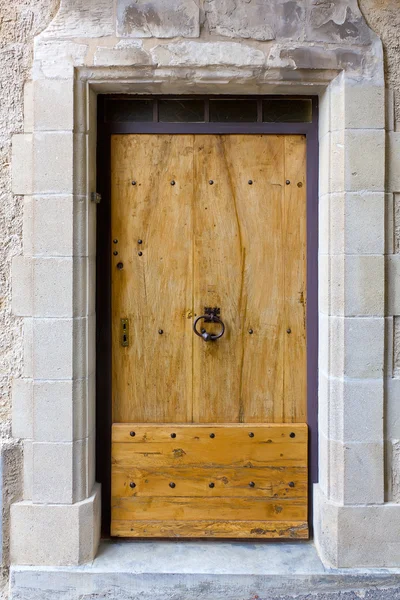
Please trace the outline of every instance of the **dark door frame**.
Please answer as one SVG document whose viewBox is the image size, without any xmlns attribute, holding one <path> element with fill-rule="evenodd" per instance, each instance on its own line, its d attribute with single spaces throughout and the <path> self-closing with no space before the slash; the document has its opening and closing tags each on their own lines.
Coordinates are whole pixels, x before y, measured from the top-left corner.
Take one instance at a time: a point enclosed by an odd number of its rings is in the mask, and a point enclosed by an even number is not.
<svg viewBox="0 0 400 600">
<path fill-rule="evenodd" d="M 213 122 L 197 123 L 125 122 L 105 122 L 105 100 L 111 96 L 98 95 L 97 174 L 97 192 L 101 194 L 101 203 L 97 206 L 96 261 L 96 479 L 102 486 L 102 534 L 107 538 L 110 534 L 111 448 L 112 402 L 111 359 L 111 169 L 111 135 L 135 133 L 197 134 L 304 134 L 307 139 L 307 168 L 306 172 L 307 198 L 307 406 L 309 433 L 309 529 L 312 536 L 312 487 L 318 480 L 318 164 L 319 160 L 318 137 L 318 97 L 309 97 L 312 101 L 312 121 L 301 123 L 270 123 L 266 122 L 240 123 L 217 123 Z"/>
</svg>

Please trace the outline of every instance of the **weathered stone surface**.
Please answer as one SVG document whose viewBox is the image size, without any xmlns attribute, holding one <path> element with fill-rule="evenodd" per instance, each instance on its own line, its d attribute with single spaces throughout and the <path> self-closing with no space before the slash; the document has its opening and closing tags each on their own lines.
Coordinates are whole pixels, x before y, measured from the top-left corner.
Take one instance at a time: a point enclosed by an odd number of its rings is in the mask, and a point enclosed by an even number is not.
<svg viewBox="0 0 400 600">
<path fill-rule="evenodd" d="M 84 44 L 75 43 L 70 41 L 50 41 L 40 37 L 35 39 L 35 55 L 36 71 L 40 77 L 57 78 L 73 78 L 73 66 L 82 66 L 87 52 L 88 46 Z"/>
<path fill-rule="evenodd" d="M 261 67 L 265 61 L 265 56 L 262 51 L 249 46 L 233 42 L 211 42 L 203 43 L 188 41 L 180 42 L 163 45 L 157 45 L 151 50 L 152 61 L 160 66 L 195 66 L 199 67 L 206 66 L 248 66 Z"/>
<path fill-rule="evenodd" d="M 301 39 L 304 31 L 305 9 L 304 0 L 281 0 L 260 2 L 260 0 L 205 0 L 205 13 L 209 31 L 215 34 L 231 37 L 248 38 L 264 41 L 279 38 Z"/>
<path fill-rule="evenodd" d="M 97 66 L 135 66 L 148 65 L 151 61 L 149 54 L 144 50 L 142 42 L 137 40 L 121 40 L 114 48 L 100 47 L 97 48 L 94 59 L 94 64 Z M 129 42 L 126 44 L 122 43 L 124 42 Z"/>
<path fill-rule="evenodd" d="M 310 41 L 343 43 L 368 44 L 371 42 L 371 32 L 361 14 L 358 7 L 357 0 L 337 0 L 333 1 L 308 0 L 310 6 L 309 15 L 306 28 L 306 39 Z"/>
<path fill-rule="evenodd" d="M 169 38 L 174 37 L 199 37 L 199 9 L 198 2 L 194 0 L 118 0 L 117 7 L 117 34 L 121 36 Z"/>
<path fill-rule="evenodd" d="M 113 35 L 115 30 L 114 21 L 114 11 L 113 2 L 109 0 L 61 0 L 61 5 L 56 17 L 44 32 L 44 36 L 57 38 L 92 37 L 100 37 Z"/>
<path fill-rule="evenodd" d="M 275 65 L 277 58 L 280 58 L 283 66 L 291 67 L 295 69 L 327 69 L 342 70 L 340 69 L 358 70 L 362 68 L 363 60 L 363 54 L 356 49 L 352 50 L 339 48 L 331 49 L 321 46 L 308 46 L 278 47 L 272 49 L 268 61 Z"/>
</svg>

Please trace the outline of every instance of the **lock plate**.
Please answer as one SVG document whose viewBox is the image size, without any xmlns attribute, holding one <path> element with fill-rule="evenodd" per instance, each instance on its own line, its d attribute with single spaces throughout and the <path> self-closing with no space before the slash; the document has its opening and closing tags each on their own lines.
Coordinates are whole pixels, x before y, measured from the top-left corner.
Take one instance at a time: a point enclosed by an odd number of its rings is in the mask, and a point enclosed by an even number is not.
<svg viewBox="0 0 400 600">
<path fill-rule="evenodd" d="M 122 347 L 128 347 L 129 345 L 129 319 L 125 318 L 121 318 L 120 323 L 120 342 Z"/>
</svg>

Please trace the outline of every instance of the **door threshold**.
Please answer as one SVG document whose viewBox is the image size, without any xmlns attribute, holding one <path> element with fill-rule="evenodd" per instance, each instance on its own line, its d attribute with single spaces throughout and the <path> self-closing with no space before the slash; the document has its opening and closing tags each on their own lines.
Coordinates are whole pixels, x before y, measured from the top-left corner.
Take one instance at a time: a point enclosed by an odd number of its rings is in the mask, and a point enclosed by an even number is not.
<svg viewBox="0 0 400 600">
<path fill-rule="evenodd" d="M 11 566 L 11 600 L 39 600 L 55 598 L 66 600 L 139 600 L 187 600 L 191 599 L 212 600 L 254 600 L 282 600 L 286 598 L 307 599 L 311 593 L 314 600 L 352 600 L 360 595 L 371 600 L 390 600 L 400 594 L 400 569 L 334 569 L 324 566 L 312 541 L 286 542 L 222 541 L 192 541 L 108 540 L 101 543 L 97 557 L 92 563 L 75 567 Z"/>
</svg>

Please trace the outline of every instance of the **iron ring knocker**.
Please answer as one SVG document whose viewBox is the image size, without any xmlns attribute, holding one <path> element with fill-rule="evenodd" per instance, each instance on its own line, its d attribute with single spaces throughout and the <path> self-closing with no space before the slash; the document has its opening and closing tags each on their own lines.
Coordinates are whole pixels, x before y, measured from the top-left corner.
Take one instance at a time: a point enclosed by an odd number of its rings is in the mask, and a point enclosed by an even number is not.
<svg viewBox="0 0 400 600">
<path fill-rule="evenodd" d="M 221 312 L 219 308 L 214 308 L 205 307 L 205 314 L 200 316 L 195 319 L 193 326 L 193 332 L 207 342 L 212 341 L 216 341 L 224 335 L 225 330 L 225 326 L 223 322 L 218 315 Z M 198 322 L 202 320 L 206 323 L 217 323 L 221 325 L 221 331 L 217 334 L 211 334 L 207 332 L 204 328 L 199 332 L 196 327 Z"/>
</svg>

